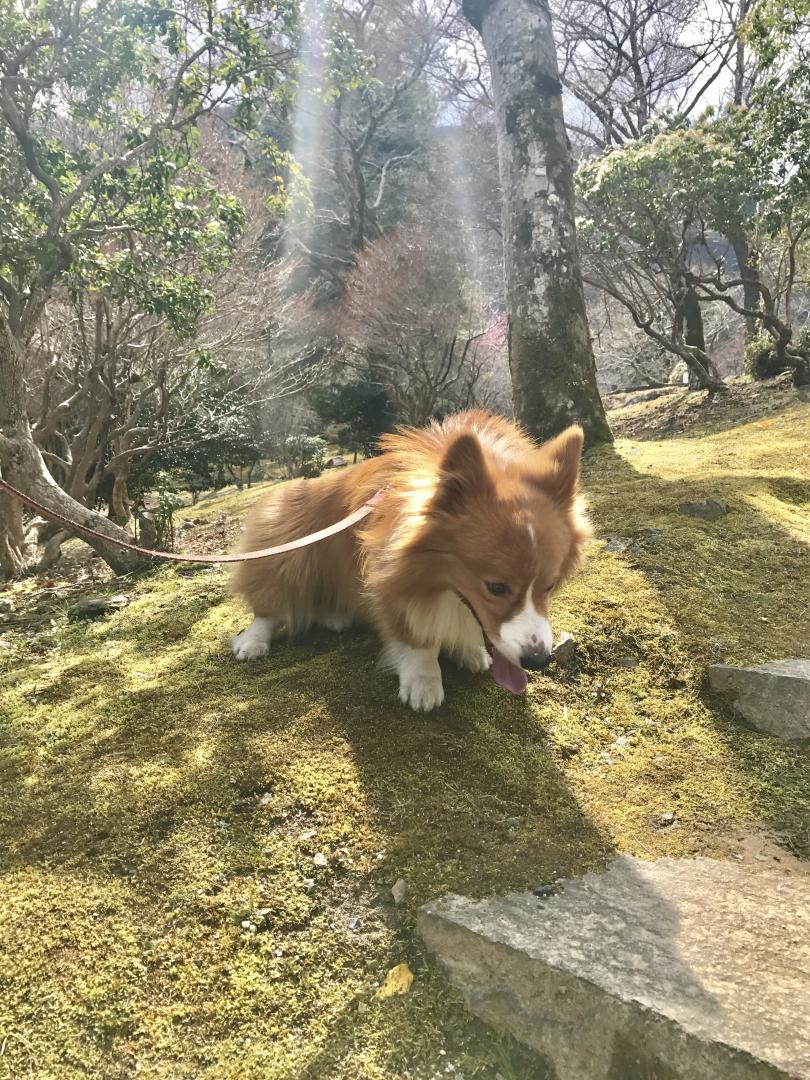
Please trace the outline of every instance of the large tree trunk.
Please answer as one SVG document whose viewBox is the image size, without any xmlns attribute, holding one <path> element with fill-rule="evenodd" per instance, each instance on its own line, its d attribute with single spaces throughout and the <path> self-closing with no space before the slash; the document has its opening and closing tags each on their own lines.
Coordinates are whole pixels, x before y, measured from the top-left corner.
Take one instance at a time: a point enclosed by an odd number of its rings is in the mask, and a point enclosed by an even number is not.
<svg viewBox="0 0 810 1080">
<path fill-rule="evenodd" d="M 507 306 L 509 322 L 509 354 L 516 419 L 532 434 L 545 439 L 572 422 L 582 423 L 588 445 L 612 439 L 598 390 L 581 280 L 574 225 L 573 165 L 563 119 L 562 98 L 549 9 L 545 0 L 463 0 L 464 15 L 481 32 L 492 72 L 503 201 L 504 245 Z"/>
<path fill-rule="evenodd" d="M 0 314 L 0 461 L 5 479 L 33 498 L 77 523 L 95 529 L 107 538 L 131 541 L 131 536 L 104 517 L 75 501 L 55 483 L 33 439 L 27 415 L 22 351 L 4 317 Z M 116 573 L 125 573 L 149 567 L 150 561 L 102 540 L 87 540 Z M 25 553 L 21 548 L 12 519 L 15 534 L 8 558 L 9 565 L 17 564 L 17 572 L 25 565 Z"/>
</svg>

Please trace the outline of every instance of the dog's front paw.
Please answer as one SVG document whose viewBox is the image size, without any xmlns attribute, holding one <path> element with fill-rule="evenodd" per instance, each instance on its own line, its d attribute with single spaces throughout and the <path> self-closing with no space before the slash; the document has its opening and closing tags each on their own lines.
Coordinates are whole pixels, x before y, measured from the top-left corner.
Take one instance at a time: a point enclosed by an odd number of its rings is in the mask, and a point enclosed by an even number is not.
<svg viewBox="0 0 810 1080">
<path fill-rule="evenodd" d="M 265 641 L 250 638 L 247 631 L 243 631 L 232 638 L 231 644 L 234 657 L 240 661 L 246 661 L 265 657 L 269 651 L 269 644 Z"/>
<path fill-rule="evenodd" d="M 402 702 L 417 711 L 429 711 L 438 707 L 445 700 L 437 649 L 413 647 L 399 642 L 393 641 L 388 643 L 381 659 L 381 667 L 395 669 L 399 677 L 399 697 Z"/>
<path fill-rule="evenodd" d="M 492 662 L 491 657 L 484 646 L 482 646 L 463 650 L 456 655 L 456 659 L 459 666 L 474 673 L 481 673 L 487 671 L 490 667 Z"/>
<path fill-rule="evenodd" d="M 271 620 L 256 617 L 249 627 L 231 639 L 232 650 L 236 659 L 240 661 L 252 660 L 264 657 L 268 654 L 272 635 L 273 624 Z"/>
<path fill-rule="evenodd" d="M 440 674 L 414 674 L 400 679 L 400 686 L 399 697 L 402 702 L 417 711 L 430 711 L 441 705 L 444 699 L 444 691 Z"/>
</svg>

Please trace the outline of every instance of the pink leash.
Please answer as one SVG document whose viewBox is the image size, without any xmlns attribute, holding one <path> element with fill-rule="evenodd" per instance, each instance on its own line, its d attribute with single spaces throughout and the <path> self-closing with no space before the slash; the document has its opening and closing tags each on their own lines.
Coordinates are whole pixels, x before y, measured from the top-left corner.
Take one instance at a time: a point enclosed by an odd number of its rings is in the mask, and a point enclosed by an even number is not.
<svg viewBox="0 0 810 1080">
<path fill-rule="evenodd" d="M 385 496 L 385 489 L 379 490 L 356 510 L 337 522 L 319 531 L 283 544 L 245 553 L 211 555 L 174 553 L 149 549 L 119 539 L 106 536 L 91 527 L 72 522 L 61 514 L 45 506 L 0 478 L 0 491 L 5 491 L 42 515 L 61 524 L 72 531 L 147 557 L 168 561 L 214 564 L 234 563 L 270 557 L 314 544 L 348 529 L 368 516 L 382 501 Z"/>
</svg>

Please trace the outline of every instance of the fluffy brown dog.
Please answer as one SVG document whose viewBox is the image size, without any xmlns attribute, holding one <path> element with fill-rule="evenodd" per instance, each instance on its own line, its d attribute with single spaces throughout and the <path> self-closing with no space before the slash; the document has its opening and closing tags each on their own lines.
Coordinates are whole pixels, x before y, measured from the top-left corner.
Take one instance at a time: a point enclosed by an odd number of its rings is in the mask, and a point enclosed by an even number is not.
<svg viewBox="0 0 810 1080">
<path fill-rule="evenodd" d="M 283 627 L 292 633 L 316 623 L 340 631 L 359 619 L 372 622 L 384 641 L 383 665 L 398 672 L 401 701 L 420 711 L 440 706 L 444 696 L 438 657 L 443 650 L 462 666 L 479 673 L 490 667 L 496 682 L 516 694 L 526 690 L 526 672 L 547 665 L 553 640 L 547 611 L 550 596 L 577 564 L 588 527 L 577 490 L 583 433 L 576 425 L 539 447 L 505 419 L 476 411 L 458 414 L 424 429 L 408 429 L 381 439 L 382 455 L 314 479 L 293 481 L 278 487 L 250 513 L 239 548 L 242 552 L 284 543 L 324 528 L 360 507 L 381 487 L 388 491 L 380 506 L 358 526 L 316 544 L 272 558 L 238 564 L 233 585 L 254 610 L 254 623 L 233 639 L 234 656 L 244 661 L 266 655 L 274 634 Z"/>
</svg>

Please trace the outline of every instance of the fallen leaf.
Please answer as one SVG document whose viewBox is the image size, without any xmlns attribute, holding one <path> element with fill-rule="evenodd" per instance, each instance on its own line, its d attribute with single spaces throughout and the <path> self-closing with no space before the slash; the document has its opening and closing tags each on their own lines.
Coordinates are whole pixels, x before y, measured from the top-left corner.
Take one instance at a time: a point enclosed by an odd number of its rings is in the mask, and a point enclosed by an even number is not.
<svg viewBox="0 0 810 1080">
<path fill-rule="evenodd" d="M 382 999 L 406 993 L 410 990 L 414 977 L 409 967 L 405 962 L 396 966 L 389 971 L 381 987 L 377 992 L 376 997 Z"/>
</svg>

